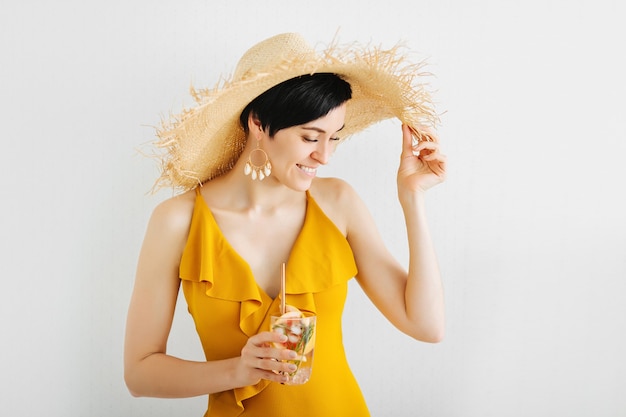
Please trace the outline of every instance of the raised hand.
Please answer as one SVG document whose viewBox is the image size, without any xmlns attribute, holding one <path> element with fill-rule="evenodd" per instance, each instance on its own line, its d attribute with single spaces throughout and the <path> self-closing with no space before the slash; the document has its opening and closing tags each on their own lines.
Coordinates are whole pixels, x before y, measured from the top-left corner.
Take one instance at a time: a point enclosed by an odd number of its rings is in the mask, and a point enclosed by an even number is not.
<svg viewBox="0 0 626 417">
<path fill-rule="evenodd" d="M 411 130 L 409 126 L 403 124 L 402 129 L 403 142 L 400 165 L 398 170 L 397 181 L 399 194 L 423 192 L 435 185 L 444 181 L 446 172 L 446 156 L 440 153 L 438 142 L 423 140 L 414 145 Z"/>
</svg>

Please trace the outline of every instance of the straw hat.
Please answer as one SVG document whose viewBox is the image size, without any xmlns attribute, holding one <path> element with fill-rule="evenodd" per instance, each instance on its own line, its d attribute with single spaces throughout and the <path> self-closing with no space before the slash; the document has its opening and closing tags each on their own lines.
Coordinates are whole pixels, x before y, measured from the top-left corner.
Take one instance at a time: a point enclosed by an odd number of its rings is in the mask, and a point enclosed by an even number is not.
<svg viewBox="0 0 626 417">
<path fill-rule="evenodd" d="M 231 78 L 212 89 L 190 90 L 198 105 L 165 122 L 157 130 L 157 149 L 162 171 L 155 187 L 170 186 L 185 191 L 193 188 L 230 170 L 241 154 L 247 139 L 239 122 L 239 116 L 249 102 L 275 85 L 301 75 L 325 72 L 337 74 L 351 84 L 352 98 L 348 100 L 343 139 L 380 121 L 395 117 L 410 126 L 418 140 L 433 140 L 428 134 L 428 129 L 436 124 L 437 118 L 424 83 L 417 83 L 423 63 L 410 64 L 404 55 L 399 54 L 399 47 L 388 49 L 361 47 L 353 44 L 346 48 L 339 48 L 335 43 L 319 54 L 298 34 L 287 33 L 274 36 L 251 47 L 240 60 Z"/>
</svg>

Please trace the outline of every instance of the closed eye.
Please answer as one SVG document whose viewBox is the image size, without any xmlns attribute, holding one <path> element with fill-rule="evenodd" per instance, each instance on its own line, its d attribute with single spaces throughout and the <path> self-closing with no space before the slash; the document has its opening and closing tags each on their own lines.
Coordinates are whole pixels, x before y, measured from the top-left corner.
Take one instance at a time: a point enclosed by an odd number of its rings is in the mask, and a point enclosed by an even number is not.
<svg viewBox="0 0 626 417">
<path fill-rule="evenodd" d="M 314 143 L 318 142 L 318 139 L 313 139 L 305 137 L 302 137 L 303 140 L 308 143 Z M 328 139 L 331 141 L 339 141 L 342 139 L 338 137 L 332 137 Z"/>
<path fill-rule="evenodd" d="M 317 132 L 321 134 L 325 134 L 327 132 L 326 131 L 318 127 L 312 126 L 302 126 L 304 130 Z M 319 141 L 316 139 L 312 139 L 308 137 L 304 136 L 302 137 L 305 142 L 313 143 Z M 335 141 L 339 141 L 342 139 L 338 137 L 332 137 L 328 140 Z M 345 126 L 346 125 L 342 125 L 336 132 L 337 133 L 342 130 Z"/>
</svg>

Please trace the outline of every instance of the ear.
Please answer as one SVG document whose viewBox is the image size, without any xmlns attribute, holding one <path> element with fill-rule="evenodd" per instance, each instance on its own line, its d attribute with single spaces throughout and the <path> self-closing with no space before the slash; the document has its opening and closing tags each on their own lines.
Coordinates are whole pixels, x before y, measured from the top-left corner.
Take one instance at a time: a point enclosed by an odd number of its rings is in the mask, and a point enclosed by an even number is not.
<svg viewBox="0 0 626 417">
<path fill-rule="evenodd" d="M 256 115 L 251 112 L 250 112 L 248 116 L 248 130 L 255 136 L 259 135 L 258 134 L 263 132 L 262 124 L 260 120 Z"/>
</svg>

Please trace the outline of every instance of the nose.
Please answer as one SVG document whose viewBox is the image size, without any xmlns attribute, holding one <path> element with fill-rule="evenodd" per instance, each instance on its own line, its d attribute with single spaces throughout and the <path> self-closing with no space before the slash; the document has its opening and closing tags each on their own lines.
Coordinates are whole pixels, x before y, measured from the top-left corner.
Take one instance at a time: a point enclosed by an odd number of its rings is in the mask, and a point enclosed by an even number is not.
<svg viewBox="0 0 626 417">
<path fill-rule="evenodd" d="M 311 157 L 321 164 L 325 166 L 328 162 L 334 150 L 333 142 L 328 141 L 318 141 L 318 145 L 314 151 L 311 155 Z"/>
</svg>

